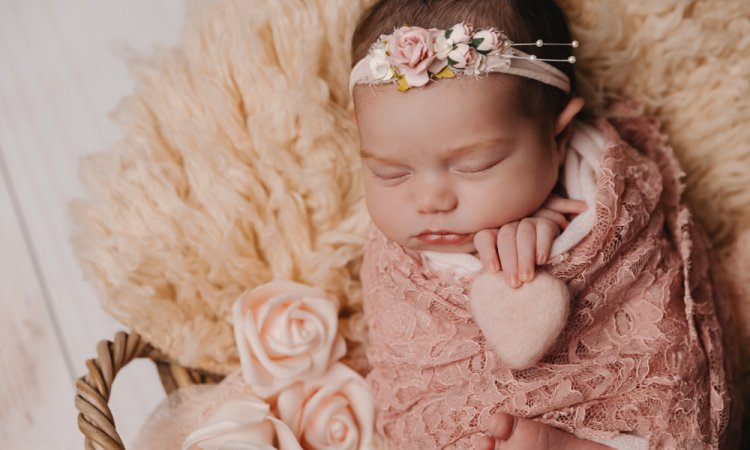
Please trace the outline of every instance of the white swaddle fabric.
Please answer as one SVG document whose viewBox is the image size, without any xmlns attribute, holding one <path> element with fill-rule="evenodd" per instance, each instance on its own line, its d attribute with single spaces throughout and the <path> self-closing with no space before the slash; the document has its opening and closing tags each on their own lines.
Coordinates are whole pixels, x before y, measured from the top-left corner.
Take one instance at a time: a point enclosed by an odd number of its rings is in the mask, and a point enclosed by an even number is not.
<svg viewBox="0 0 750 450">
<path fill-rule="evenodd" d="M 555 257 L 567 251 L 576 245 L 589 233 L 595 222 L 595 210 L 596 182 L 601 169 L 601 160 L 604 149 L 605 141 L 602 131 L 595 127 L 579 121 L 574 121 L 572 134 L 569 143 L 565 161 L 563 182 L 569 198 L 584 201 L 588 206 L 587 210 L 575 217 L 566 229 L 555 239 L 551 250 L 550 257 Z"/>
<path fill-rule="evenodd" d="M 601 168 L 601 158 L 604 151 L 605 140 L 601 131 L 595 127 L 580 121 L 573 121 L 573 130 L 568 145 L 563 171 L 564 175 L 562 181 L 569 198 L 584 201 L 588 207 L 586 211 L 576 216 L 553 242 L 550 257 L 556 257 L 568 251 L 580 242 L 591 230 L 595 221 L 596 182 Z M 478 257 L 467 253 L 450 253 L 430 251 L 420 252 L 425 263 L 435 271 L 451 271 L 459 276 L 472 274 L 482 271 L 482 263 Z M 610 439 L 596 439 L 595 441 L 618 450 L 647 450 L 649 440 L 634 434 L 622 433 Z"/>
</svg>

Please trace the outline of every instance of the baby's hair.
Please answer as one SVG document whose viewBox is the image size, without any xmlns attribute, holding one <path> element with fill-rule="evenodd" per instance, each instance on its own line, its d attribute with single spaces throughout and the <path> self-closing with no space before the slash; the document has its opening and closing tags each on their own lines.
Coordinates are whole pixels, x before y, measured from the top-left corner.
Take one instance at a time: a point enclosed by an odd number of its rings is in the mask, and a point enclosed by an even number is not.
<svg viewBox="0 0 750 450">
<path fill-rule="evenodd" d="M 351 47 L 352 67 L 367 54 L 370 46 L 382 34 L 389 34 L 396 28 L 404 25 L 446 29 L 459 22 L 470 24 L 475 28 L 494 27 L 503 31 L 513 42 L 535 42 L 540 39 L 546 42 L 564 43 L 572 40 L 565 16 L 553 0 L 380 0 L 363 12 L 353 34 Z M 564 61 L 551 63 L 568 76 L 571 82 L 571 91 L 569 95 L 556 88 L 531 79 L 514 76 L 524 113 L 533 119 L 548 123 L 559 113 L 570 98 L 576 94 L 575 81 L 572 64 Z M 540 58 L 565 59 L 572 54 L 569 46 L 529 46 L 522 49 L 527 53 L 533 54 Z"/>
</svg>

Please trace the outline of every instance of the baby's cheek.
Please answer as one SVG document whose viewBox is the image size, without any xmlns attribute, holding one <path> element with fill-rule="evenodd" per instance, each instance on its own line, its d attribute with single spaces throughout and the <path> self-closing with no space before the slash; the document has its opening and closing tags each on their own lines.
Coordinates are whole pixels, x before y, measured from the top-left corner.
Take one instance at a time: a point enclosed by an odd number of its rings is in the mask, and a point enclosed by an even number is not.
<svg viewBox="0 0 750 450">
<path fill-rule="evenodd" d="M 366 187 L 365 192 L 365 200 L 368 211 L 373 222 L 387 237 L 397 242 L 401 242 L 404 238 L 404 227 L 402 223 L 405 213 L 403 209 L 404 207 L 396 196 L 390 195 L 377 189 L 372 189 L 368 191 Z"/>
<path fill-rule="evenodd" d="M 528 202 L 522 202 L 509 196 L 491 196 L 485 195 L 481 201 L 475 202 L 470 209 L 463 212 L 471 218 L 475 232 L 483 229 L 498 228 L 508 223 L 518 220 L 526 216 L 526 212 L 528 209 Z"/>
</svg>

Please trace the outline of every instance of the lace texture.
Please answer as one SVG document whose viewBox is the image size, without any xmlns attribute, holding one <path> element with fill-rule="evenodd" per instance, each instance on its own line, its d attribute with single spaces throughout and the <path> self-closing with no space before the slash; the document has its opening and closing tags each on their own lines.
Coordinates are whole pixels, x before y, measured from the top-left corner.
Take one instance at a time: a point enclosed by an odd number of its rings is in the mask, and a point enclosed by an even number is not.
<svg viewBox="0 0 750 450">
<path fill-rule="evenodd" d="M 708 241 L 681 201 L 683 173 L 657 122 L 637 116 L 606 120 L 600 117 L 589 122 L 603 131 L 606 141 L 596 192 L 596 220 L 590 233 L 576 246 L 541 267 L 567 283 L 572 295 L 570 318 L 561 335 L 539 364 L 520 371 L 504 367 L 495 357 L 468 309 L 467 296 L 470 274 L 454 278 L 423 265 L 418 253 L 390 241 L 373 225 L 362 265 L 363 305 L 368 328 L 367 357 L 372 368 L 366 378 L 372 387 L 376 406 L 376 430 L 388 438 L 390 449 L 476 449 L 491 414 L 501 411 L 543 422 L 585 438 L 610 438 L 623 431 L 649 437 L 649 448 L 717 448 L 726 434 L 730 407 L 722 330 L 717 320 L 716 301 L 708 268 Z M 634 107 L 616 103 L 623 117 Z"/>
</svg>

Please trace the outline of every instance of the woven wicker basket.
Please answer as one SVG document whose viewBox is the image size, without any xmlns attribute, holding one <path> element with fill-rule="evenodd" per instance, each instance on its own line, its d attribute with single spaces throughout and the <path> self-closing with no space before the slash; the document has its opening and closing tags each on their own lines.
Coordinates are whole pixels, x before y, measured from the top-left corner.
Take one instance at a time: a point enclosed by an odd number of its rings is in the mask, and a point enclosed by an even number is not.
<svg viewBox="0 0 750 450">
<path fill-rule="evenodd" d="M 163 386 L 167 394 L 181 387 L 196 384 L 213 384 L 219 382 L 223 376 L 186 368 L 170 361 L 168 357 L 153 347 L 136 333 L 118 332 L 113 341 L 103 340 L 97 344 L 97 358 L 86 360 L 87 374 L 77 379 L 75 405 L 79 412 L 78 425 L 85 438 L 84 449 L 124 450 L 125 446 L 117 431 L 115 421 L 108 404 L 113 382 L 120 370 L 133 360 L 139 358 L 148 358 L 155 362 Z"/>
</svg>

